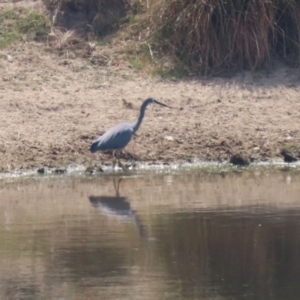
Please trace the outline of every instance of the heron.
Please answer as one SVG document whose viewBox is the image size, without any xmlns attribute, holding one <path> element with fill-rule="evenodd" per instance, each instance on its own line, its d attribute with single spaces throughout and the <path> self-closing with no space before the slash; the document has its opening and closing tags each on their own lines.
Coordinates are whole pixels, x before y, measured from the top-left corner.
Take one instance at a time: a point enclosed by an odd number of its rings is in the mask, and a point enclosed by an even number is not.
<svg viewBox="0 0 300 300">
<path fill-rule="evenodd" d="M 141 106 L 140 110 L 140 114 L 137 120 L 133 123 L 121 123 L 109 129 L 101 136 L 93 142 L 90 148 L 90 152 L 94 153 L 98 151 L 112 151 L 114 160 L 113 161 L 113 170 L 117 161 L 119 166 L 121 166 L 124 171 L 126 171 L 125 167 L 121 163 L 119 158 L 116 159 L 116 155 L 118 155 L 128 144 L 131 140 L 133 136 L 139 128 L 143 120 L 147 106 L 154 103 L 162 106 L 171 108 L 171 107 L 158 101 L 153 98 L 147 98 Z"/>
</svg>

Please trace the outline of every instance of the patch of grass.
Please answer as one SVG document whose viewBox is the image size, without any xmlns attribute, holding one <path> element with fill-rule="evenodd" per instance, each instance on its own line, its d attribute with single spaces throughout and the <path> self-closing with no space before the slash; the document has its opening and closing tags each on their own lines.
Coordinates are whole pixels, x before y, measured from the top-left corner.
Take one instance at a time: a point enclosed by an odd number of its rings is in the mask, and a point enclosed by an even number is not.
<svg viewBox="0 0 300 300">
<path fill-rule="evenodd" d="M 184 66 L 178 65 L 176 66 L 172 66 L 168 68 L 167 68 L 163 66 L 159 66 L 156 68 L 154 68 L 153 73 L 158 75 L 162 77 L 164 79 L 180 79 L 185 78 L 189 76 L 189 73 Z"/>
<path fill-rule="evenodd" d="M 3 13 L 1 13 L 0 18 L 0 48 L 10 45 L 10 44 L 18 39 L 19 35 L 15 27 L 17 26 L 15 26 L 17 22 L 18 15 L 15 14 L 14 11 L 6 11 Z"/>
<path fill-rule="evenodd" d="M 9 46 L 17 42 L 22 41 L 45 41 L 47 38 L 50 31 L 50 23 L 49 19 L 45 16 L 36 12 L 32 11 L 27 11 L 23 9 L 11 9 L 0 13 L 0 48 L 4 48 Z"/>
<path fill-rule="evenodd" d="M 79 66 L 74 66 L 73 68 L 73 72 L 77 72 L 75 73 L 79 72 L 84 71 L 88 69 L 88 66 L 86 65 L 81 65 Z"/>
<path fill-rule="evenodd" d="M 142 70 L 145 66 L 144 62 L 138 57 L 134 58 L 136 59 L 131 59 L 129 60 L 131 67 L 137 70 Z"/>
<path fill-rule="evenodd" d="M 138 70 L 145 70 L 149 65 L 149 57 L 150 57 L 144 50 L 144 45 L 140 45 L 140 44 L 136 42 L 132 43 L 128 43 L 128 40 L 122 42 L 123 43 L 119 46 L 115 47 L 115 53 L 114 53 L 117 60 L 120 60 L 127 61 L 131 67 L 132 68 Z M 122 38 L 118 37 L 121 42 L 122 40 L 123 36 Z"/>
<path fill-rule="evenodd" d="M 46 18 L 46 16 L 33 11 L 32 11 L 27 14 L 24 18 L 20 18 L 17 28 L 23 34 L 25 34 L 27 39 L 32 40 L 39 41 L 43 41 L 47 38 L 51 28 L 50 25 L 50 20 Z"/>
</svg>

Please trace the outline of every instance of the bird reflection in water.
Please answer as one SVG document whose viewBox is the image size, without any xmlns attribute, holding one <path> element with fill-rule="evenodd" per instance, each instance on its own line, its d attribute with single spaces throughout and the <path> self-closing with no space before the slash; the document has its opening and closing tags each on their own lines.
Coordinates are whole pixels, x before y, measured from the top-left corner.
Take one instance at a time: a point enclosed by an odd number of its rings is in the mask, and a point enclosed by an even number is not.
<svg viewBox="0 0 300 300">
<path fill-rule="evenodd" d="M 114 186 L 116 194 L 115 196 L 108 196 L 104 195 L 100 196 L 89 196 L 89 199 L 93 206 L 101 210 L 105 214 L 116 218 L 125 222 L 129 222 L 134 223 L 137 228 L 140 237 L 145 237 L 144 227 L 140 219 L 134 210 L 131 209 L 131 206 L 126 197 L 120 196 L 119 191 L 119 185 L 123 178 L 118 178 L 117 183 L 115 177 L 113 181 L 114 182 Z"/>
</svg>

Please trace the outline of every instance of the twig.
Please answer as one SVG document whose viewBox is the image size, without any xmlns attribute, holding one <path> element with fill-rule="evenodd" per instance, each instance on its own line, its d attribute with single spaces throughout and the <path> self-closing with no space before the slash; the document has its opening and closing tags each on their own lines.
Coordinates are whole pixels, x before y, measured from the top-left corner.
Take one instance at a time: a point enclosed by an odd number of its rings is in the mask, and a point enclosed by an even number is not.
<svg viewBox="0 0 300 300">
<path fill-rule="evenodd" d="M 155 62 L 156 64 L 156 59 L 155 61 L 153 53 L 151 47 L 151 45 L 149 43 L 145 42 L 141 43 L 144 44 L 146 44 L 148 46 L 150 55 L 154 63 Z"/>
</svg>

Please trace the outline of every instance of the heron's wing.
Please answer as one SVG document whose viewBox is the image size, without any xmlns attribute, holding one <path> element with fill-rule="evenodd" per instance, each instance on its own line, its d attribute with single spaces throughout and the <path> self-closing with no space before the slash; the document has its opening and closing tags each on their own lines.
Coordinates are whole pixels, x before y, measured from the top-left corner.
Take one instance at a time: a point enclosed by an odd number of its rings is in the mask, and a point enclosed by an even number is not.
<svg viewBox="0 0 300 300">
<path fill-rule="evenodd" d="M 91 148 L 91 152 L 101 151 L 116 150 L 122 149 L 127 146 L 131 139 L 133 134 L 133 130 L 131 125 L 127 123 L 122 123 L 110 129 L 96 140 L 92 145 Z"/>
</svg>

